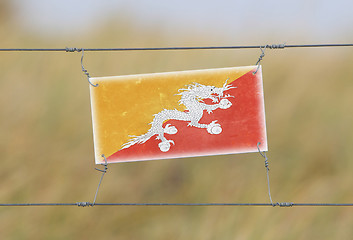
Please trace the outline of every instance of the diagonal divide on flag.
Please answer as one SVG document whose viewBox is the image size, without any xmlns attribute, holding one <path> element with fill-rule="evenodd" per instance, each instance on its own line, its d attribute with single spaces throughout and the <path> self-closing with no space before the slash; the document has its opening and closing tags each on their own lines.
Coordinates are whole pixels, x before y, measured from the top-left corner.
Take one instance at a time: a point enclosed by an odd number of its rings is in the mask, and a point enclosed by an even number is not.
<svg viewBox="0 0 353 240">
<path fill-rule="evenodd" d="M 111 77 L 90 78 L 93 84 L 100 84 L 97 88 L 90 87 L 96 164 L 102 163 L 101 155 L 106 154 L 108 162 L 121 162 L 174 158 L 250 152 L 258 152 L 257 143 L 261 142 L 261 151 L 267 151 L 267 143 L 263 91 L 261 69 L 255 74 L 253 73 L 257 66 L 227 68 L 135 75 Z"/>
</svg>

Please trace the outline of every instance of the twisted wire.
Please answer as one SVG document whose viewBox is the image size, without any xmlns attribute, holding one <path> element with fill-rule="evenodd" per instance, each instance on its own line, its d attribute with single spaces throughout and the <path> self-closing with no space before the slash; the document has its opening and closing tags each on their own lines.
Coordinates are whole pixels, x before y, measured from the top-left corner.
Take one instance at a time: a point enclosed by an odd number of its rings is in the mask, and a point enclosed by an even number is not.
<svg viewBox="0 0 353 240">
<path fill-rule="evenodd" d="M 105 163 L 101 165 L 105 166 L 104 167 L 104 169 L 103 170 L 96 168 L 94 168 L 98 171 L 102 172 L 102 173 L 99 184 L 98 185 L 95 195 L 92 205 L 93 206 L 94 206 L 97 198 L 98 192 L 102 182 L 104 176 L 107 171 L 108 167 L 107 167 L 108 165 L 107 160 L 104 154 L 102 154 L 103 159 L 104 157 Z"/>
<path fill-rule="evenodd" d="M 261 152 L 260 147 L 259 149 L 259 145 L 262 143 L 260 142 L 258 142 L 257 145 L 258 150 L 260 154 L 265 160 L 265 164 L 267 179 L 268 193 L 271 204 L 272 205 L 274 206 L 277 205 L 273 203 L 271 195 L 270 182 L 269 173 L 270 169 L 269 168 L 269 164 L 268 159 L 265 152 Z"/>
<path fill-rule="evenodd" d="M 87 70 L 84 68 L 83 63 L 84 53 L 84 49 L 70 48 L 65 48 L 70 50 L 69 51 L 69 52 L 78 51 L 82 51 L 81 62 L 81 67 L 82 71 L 87 77 L 87 79 L 90 85 L 94 87 L 97 87 L 98 86 L 98 82 L 97 84 L 93 84 L 90 80 L 90 76 Z"/>
</svg>

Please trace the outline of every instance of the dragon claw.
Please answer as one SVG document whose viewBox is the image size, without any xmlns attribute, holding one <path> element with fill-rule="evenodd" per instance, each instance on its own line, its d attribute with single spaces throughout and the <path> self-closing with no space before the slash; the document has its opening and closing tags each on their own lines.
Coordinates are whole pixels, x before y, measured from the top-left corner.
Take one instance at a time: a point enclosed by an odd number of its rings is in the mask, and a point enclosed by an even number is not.
<svg viewBox="0 0 353 240">
<path fill-rule="evenodd" d="M 167 141 L 160 142 L 158 145 L 158 146 L 160 150 L 160 151 L 164 152 L 168 152 L 170 150 L 171 142 L 174 145 L 175 144 L 173 140 L 165 140 Z"/>
<path fill-rule="evenodd" d="M 220 134 L 222 131 L 221 125 L 215 122 L 218 122 L 216 121 L 212 121 L 207 127 L 207 129 L 208 133 L 213 134 Z"/>
<path fill-rule="evenodd" d="M 232 106 L 232 103 L 227 99 L 222 99 L 219 103 L 219 107 L 222 109 L 226 109 Z"/>
<path fill-rule="evenodd" d="M 164 133 L 171 134 L 176 134 L 178 131 L 176 127 L 175 126 L 171 126 L 171 124 L 167 124 L 164 129 Z"/>
</svg>

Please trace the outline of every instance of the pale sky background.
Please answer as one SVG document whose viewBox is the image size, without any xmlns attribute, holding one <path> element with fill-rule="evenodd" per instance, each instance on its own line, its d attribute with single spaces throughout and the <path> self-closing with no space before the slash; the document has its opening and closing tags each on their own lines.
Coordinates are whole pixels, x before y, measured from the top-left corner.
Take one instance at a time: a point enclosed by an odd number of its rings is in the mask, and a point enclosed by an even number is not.
<svg viewBox="0 0 353 240">
<path fill-rule="evenodd" d="M 290 1 L 270 0 L 266 1 L 246 0 L 239 1 L 215 0 L 180 0 L 176 1 L 150 0 L 119 0 L 115 1 L 103 0 L 13 0 L 12 3 L 16 11 L 16 20 L 19 26 L 33 33 L 57 35 L 69 35 L 73 36 L 102 25 L 109 19 L 119 19 L 119 15 L 133 19 L 134 24 L 146 30 L 151 27 L 159 27 L 170 38 L 177 38 L 180 34 L 191 32 L 198 34 L 208 34 L 214 37 L 229 38 L 219 42 L 240 43 L 252 38 L 256 42 L 261 42 L 263 34 L 280 42 L 292 43 L 297 39 L 315 43 L 332 42 L 352 42 L 353 34 L 353 0 L 302 0 Z"/>
</svg>

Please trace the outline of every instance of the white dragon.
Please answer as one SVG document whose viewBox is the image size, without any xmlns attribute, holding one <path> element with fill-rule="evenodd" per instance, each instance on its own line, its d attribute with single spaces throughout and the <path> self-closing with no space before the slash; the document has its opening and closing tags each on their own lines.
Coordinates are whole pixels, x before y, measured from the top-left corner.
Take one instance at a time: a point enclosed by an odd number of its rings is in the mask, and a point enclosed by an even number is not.
<svg viewBox="0 0 353 240">
<path fill-rule="evenodd" d="M 148 132 L 139 136 L 128 136 L 132 138 L 129 142 L 122 145 L 122 149 L 128 148 L 135 144 L 140 144 L 144 143 L 152 137 L 152 136 L 157 135 L 156 139 L 161 141 L 158 145 L 160 150 L 164 152 L 170 151 L 171 143 L 174 144 L 174 140 L 167 140 L 163 134 L 176 134 L 178 131 L 176 127 L 168 123 L 163 129 L 163 124 L 165 121 L 173 119 L 183 121 L 187 121 L 189 126 L 207 129 L 208 134 L 220 134 L 222 131 L 221 125 L 215 120 L 208 124 L 201 124 L 199 122 L 202 117 L 205 109 L 209 115 L 214 110 L 219 108 L 224 109 L 231 107 L 232 103 L 227 98 L 232 96 L 228 94 L 224 95 L 224 91 L 234 88 L 230 85 L 227 85 L 227 79 L 222 87 L 218 88 L 214 86 L 207 86 L 197 83 L 186 85 L 187 88 L 179 89 L 177 95 L 181 95 L 181 99 L 179 101 L 179 105 L 184 104 L 187 111 L 184 112 L 176 110 L 169 110 L 165 109 L 154 115 L 154 120 L 149 124 L 152 125 Z M 203 99 L 211 99 L 214 104 L 208 104 L 204 103 Z"/>
</svg>

